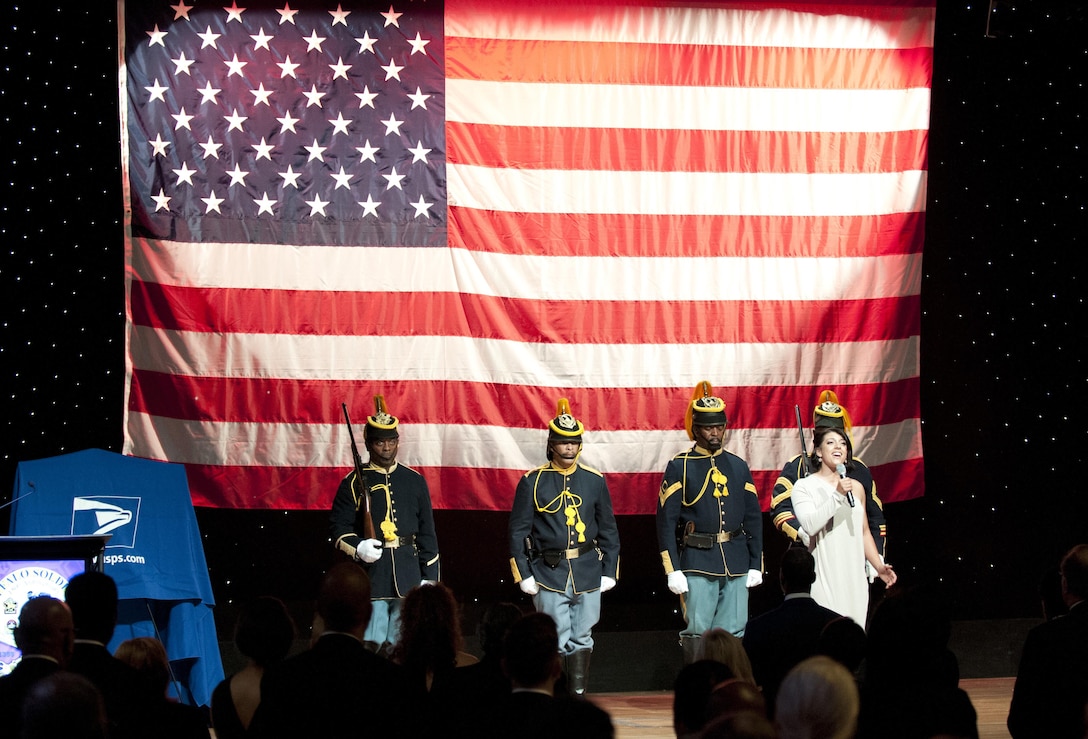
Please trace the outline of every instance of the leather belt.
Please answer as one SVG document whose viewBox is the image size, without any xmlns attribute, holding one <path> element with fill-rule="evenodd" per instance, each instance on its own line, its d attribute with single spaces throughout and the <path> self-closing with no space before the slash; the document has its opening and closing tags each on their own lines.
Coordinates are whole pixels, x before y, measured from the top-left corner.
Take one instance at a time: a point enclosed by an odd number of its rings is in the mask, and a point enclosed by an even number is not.
<svg viewBox="0 0 1088 739">
<path fill-rule="evenodd" d="M 683 542 L 685 546 L 691 546 L 700 549 L 708 549 L 714 545 L 728 542 L 735 538 L 742 536 L 745 532 L 743 526 L 733 531 L 712 533 L 690 532 L 685 534 Z"/>
<path fill-rule="evenodd" d="M 541 552 L 541 557 L 549 567 L 555 568 L 561 561 L 575 559 L 584 554 L 596 549 L 596 542 L 592 541 L 575 548 L 560 550 L 556 550 L 546 549 Z"/>
<path fill-rule="evenodd" d="M 414 545 L 416 536 L 414 534 L 409 536 L 397 537 L 392 540 L 383 540 L 383 548 L 395 549 L 404 546 Z"/>
</svg>

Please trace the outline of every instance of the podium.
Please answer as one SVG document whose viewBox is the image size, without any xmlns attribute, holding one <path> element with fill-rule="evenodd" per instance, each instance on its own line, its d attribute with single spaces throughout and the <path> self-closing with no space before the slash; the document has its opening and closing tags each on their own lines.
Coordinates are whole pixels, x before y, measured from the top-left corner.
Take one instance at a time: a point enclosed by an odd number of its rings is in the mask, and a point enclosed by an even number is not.
<svg viewBox="0 0 1088 739">
<path fill-rule="evenodd" d="M 111 652 L 125 639 L 146 636 L 161 639 L 180 685 L 178 698 L 197 705 L 209 706 L 213 689 L 224 676 L 213 614 L 214 599 L 184 466 L 136 458 L 90 448 L 81 452 L 18 463 L 9 530 L 14 538 L 109 536 L 101 560 L 101 569 L 115 580 L 119 593 L 119 620 L 109 648 Z"/>
<path fill-rule="evenodd" d="M 16 646 L 13 631 L 21 609 L 30 598 L 44 595 L 63 600 L 68 581 L 75 575 L 88 570 L 101 570 L 106 542 L 110 538 L 108 534 L 92 536 L 0 536 L 0 612 L 3 616 L 0 626 L 0 675 L 7 675 L 22 656 Z"/>
</svg>

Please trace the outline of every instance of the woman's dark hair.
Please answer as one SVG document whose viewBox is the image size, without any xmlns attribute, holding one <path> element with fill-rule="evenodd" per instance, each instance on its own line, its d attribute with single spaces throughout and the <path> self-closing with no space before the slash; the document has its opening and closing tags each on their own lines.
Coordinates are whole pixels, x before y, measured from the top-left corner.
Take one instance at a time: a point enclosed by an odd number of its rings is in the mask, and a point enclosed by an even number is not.
<svg viewBox="0 0 1088 739">
<path fill-rule="evenodd" d="M 843 430 L 831 427 L 819 427 L 815 429 L 813 436 L 813 448 L 810 458 L 813 469 L 819 469 L 821 462 L 818 456 L 818 451 L 821 444 L 829 433 L 834 433 L 843 438 L 845 441 L 847 449 L 847 457 L 845 465 L 848 472 L 852 472 L 855 468 L 853 461 L 853 454 L 852 443 L 849 435 Z"/>
<path fill-rule="evenodd" d="M 400 637 L 392 653 L 393 660 L 403 665 L 413 673 L 424 673 L 428 670 L 438 672 L 455 666 L 458 652 L 462 641 L 458 605 L 452 591 L 441 583 L 417 586 L 406 595 L 401 607 Z"/>
<path fill-rule="evenodd" d="M 261 596 L 248 603 L 242 610 L 236 623 L 234 634 L 235 645 L 241 653 L 263 667 L 270 665 L 284 658 L 290 650 L 296 635 L 296 627 L 284 603 L 277 598 L 270 596 Z"/>
</svg>

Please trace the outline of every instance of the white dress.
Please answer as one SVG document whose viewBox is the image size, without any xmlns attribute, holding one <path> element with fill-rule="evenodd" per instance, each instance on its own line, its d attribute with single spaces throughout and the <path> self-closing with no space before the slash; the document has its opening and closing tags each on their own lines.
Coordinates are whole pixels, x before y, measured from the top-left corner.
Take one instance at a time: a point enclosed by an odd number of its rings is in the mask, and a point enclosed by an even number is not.
<svg viewBox="0 0 1088 739">
<path fill-rule="evenodd" d="M 815 558 L 816 578 L 811 591 L 812 598 L 822 606 L 851 618 L 864 628 L 868 609 L 869 590 L 864 549 L 865 502 L 860 501 L 852 508 L 833 486 L 813 474 L 797 481 L 793 488 L 792 497 L 794 512 L 800 524 L 810 537 L 809 548 Z"/>
</svg>

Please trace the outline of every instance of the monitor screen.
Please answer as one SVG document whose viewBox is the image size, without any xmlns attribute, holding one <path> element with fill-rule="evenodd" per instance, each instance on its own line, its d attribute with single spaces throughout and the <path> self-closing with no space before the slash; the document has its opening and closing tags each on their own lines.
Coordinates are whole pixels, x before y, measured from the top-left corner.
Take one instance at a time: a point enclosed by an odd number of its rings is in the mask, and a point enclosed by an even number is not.
<svg viewBox="0 0 1088 739">
<path fill-rule="evenodd" d="M 69 580 L 90 568 L 99 569 L 105 541 L 104 537 L 56 537 L 52 538 L 18 537 L 0 537 L 0 663 L 0 675 L 7 675 L 22 657 L 15 643 L 14 632 L 21 608 L 29 599 L 40 596 L 50 596 L 63 601 Z"/>
</svg>

